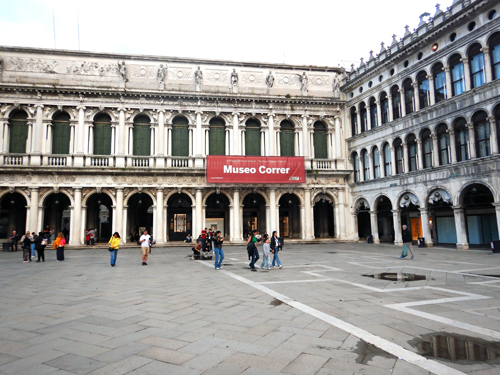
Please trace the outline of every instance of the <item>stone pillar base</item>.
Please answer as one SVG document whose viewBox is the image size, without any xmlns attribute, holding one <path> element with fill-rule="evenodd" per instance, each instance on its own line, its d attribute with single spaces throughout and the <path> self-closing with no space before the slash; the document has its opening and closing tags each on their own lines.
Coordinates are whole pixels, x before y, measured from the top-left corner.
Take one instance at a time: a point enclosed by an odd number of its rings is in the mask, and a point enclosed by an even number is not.
<svg viewBox="0 0 500 375">
<path fill-rule="evenodd" d="M 156 167 L 159 168 L 165 168 L 165 161 L 164 157 L 159 157 L 157 158 L 156 159 Z"/>
<path fill-rule="evenodd" d="M 84 156 L 82 155 L 75 155 L 74 158 L 74 167 L 84 167 Z"/>
<path fill-rule="evenodd" d="M 469 244 L 461 244 L 457 243 L 457 245 L 456 245 L 458 250 L 469 250 Z"/>
<path fill-rule="evenodd" d="M 203 168 L 205 167 L 204 162 L 205 159 L 200 155 L 196 155 L 194 161 L 194 167 L 197 168 Z"/>
<path fill-rule="evenodd" d="M 125 166 L 125 157 L 123 156 L 116 156 L 115 160 L 116 162 L 116 168 L 124 168 Z"/>
<path fill-rule="evenodd" d="M 33 166 L 41 166 L 42 164 L 42 159 L 41 155 L 31 155 L 30 160 L 30 165 Z"/>
</svg>

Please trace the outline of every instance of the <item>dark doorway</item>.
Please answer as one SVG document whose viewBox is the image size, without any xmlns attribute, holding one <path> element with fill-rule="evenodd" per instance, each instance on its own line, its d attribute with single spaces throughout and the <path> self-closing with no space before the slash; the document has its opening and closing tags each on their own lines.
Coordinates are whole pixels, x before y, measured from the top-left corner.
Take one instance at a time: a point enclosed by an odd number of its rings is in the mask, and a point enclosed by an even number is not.
<svg viewBox="0 0 500 375">
<path fill-rule="evenodd" d="M 129 233 L 129 237 L 136 237 L 141 235 L 142 230 L 146 229 L 151 236 L 154 236 L 153 229 L 153 216 L 152 207 L 153 203 L 152 199 L 148 194 L 142 193 L 136 193 L 128 200 L 127 223 L 127 233 Z"/>
<path fill-rule="evenodd" d="M 264 198 L 260 194 L 254 193 L 246 196 L 243 201 L 243 234 L 245 239 L 253 230 L 258 230 L 262 235 L 266 229 L 266 203 Z"/>
<path fill-rule="evenodd" d="M 386 196 L 379 198 L 378 203 L 376 203 L 378 226 L 379 238 L 380 242 L 387 242 L 394 243 L 394 229 L 392 208 L 392 204 Z"/>
<path fill-rule="evenodd" d="M 364 200 L 358 206 L 356 212 L 357 212 L 358 232 L 358 237 L 361 239 L 367 239 L 372 233 L 371 228 L 371 224 L 370 211 L 368 206 Z"/>
<path fill-rule="evenodd" d="M 23 195 L 16 193 L 8 193 L 1 198 L 0 209 L 1 207 L 0 222 L 0 238 L 9 238 L 13 231 L 16 231 L 18 235 L 23 235 L 26 231 L 26 218 L 27 214 L 26 210 L 27 202 Z M 31 231 L 36 231 L 38 228 L 27 228 Z"/>
<path fill-rule="evenodd" d="M 69 198 L 64 193 L 53 193 L 46 197 L 44 201 L 44 216 L 43 229 L 47 226 L 54 229 L 56 236 L 59 232 L 63 232 L 66 228 L 68 232 L 68 242 L 71 237 L 70 228 L 71 213 L 69 207 L 71 203 Z"/>
<path fill-rule="evenodd" d="M 219 230 L 222 232 L 222 236 L 227 236 L 228 238 L 230 234 L 229 231 L 229 217 L 229 199 L 223 194 L 212 193 L 207 199 L 206 202 L 206 217 L 205 221 L 207 229 L 215 230 Z"/>
<path fill-rule="evenodd" d="M 298 198 L 295 194 L 291 194 L 287 193 L 282 196 L 279 201 L 279 232 L 282 237 L 289 238 L 301 238 L 300 213 L 300 202 Z"/>
<path fill-rule="evenodd" d="M 332 199 L 324 194 L 320 194 L 315 198 L 314 211 L 314 234 L 315 238 L 333 238 L 335 234 L 334 227 L 334 217 L 333 212 L 334 208 Z"/>
<path fill-rule="evenodd" d="M 96 231 L 96 242 L 108 242 L 112 234 L 112 219 L 113 221 L 112 212 L 112 200 L 107 194 L 101 193 L 96 193 L 89 197 L 87 201 L 87 212 L 86 229 L 94 228 Z"/>
<path fill-rule="evenodd" d="M 192 233 L 192 200 L 185 194 L 178 194 L 178 193 L 171 196 L 168 201 L 168 241 L 182 241 L 186 238 L 188 233 L 192 234 L 193 238 L 197 239 L 200 233 Z"/>
</svg>

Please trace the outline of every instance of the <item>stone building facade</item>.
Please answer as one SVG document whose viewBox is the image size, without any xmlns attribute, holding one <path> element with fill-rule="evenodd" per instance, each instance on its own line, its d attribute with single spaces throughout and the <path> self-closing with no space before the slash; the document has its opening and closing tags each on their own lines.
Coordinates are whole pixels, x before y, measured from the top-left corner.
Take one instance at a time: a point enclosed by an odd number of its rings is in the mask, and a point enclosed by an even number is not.
<svg viewBox="0 0 500 375">
<path fill-rule="evenodd" d="M 295 239 L 332 238 L 347 239 L 350 235 L 343 219 L 349 199 L 345 179 L 351 172 L 345 157 L 345 139 L 343 135 L 343 101 L 338 87 L 341 71 L 337 68 L 321 68 L 143 56 L 117 55 L 23 48 L 1 47 L 0 52 L 2 67 L 0 86 L 0 121 L 2 125 L 0 201 L 1 209 L 0 237 L 4 238 L 13 230 L 39 231 L 49 225 L 58 232 L 65 228 L 69 233 L 69 243 L 77 245 L 84 242 L 86 228 L 96 228 L 98 238 L 106 242 L 113 231 L 119 231 L 124 241 L 129 241 L 143 228 L 148 229 L 159 243 L 183 240 L 189 232 L 196 236 L 204 227 L 221 229 L 227 238 L 238 243 L 252 229 L 270 232 L 277 229 L 284 237 Z M 304 156 L 306 184 L 206 184 L 206 155 Z"/>
<path fill-rule="evenodd" d="M 455 0 L 446 11 L 436 7 L 435 15 L 422 14 L 418 28 L 393 41 L 346 74 L 341 68 L 235 62 L 5 47 L 0 47 L 0 123 L 3 131 L 0 146 L 0 238 L 15 230 L 40 230 L 46 226 L 69 231 L 70 244 L 82 244 L 86 228 L 97 228 L 98 238 L 105 241 L 117 230 L 127 242 L 144 227 L 152 232 L 158 243 L 183 240 L 188 232 L 196 236 L 204 227 L 221 229 L 226 237 L 239 243 L 251 229 L 270 232 L 275 229 L 285 238 L 301 240 L 329 239 L 353 241 L 370 237 L 376 242 L 401 243 L 400 227 L 405 224 L 411 228 L 414 239 L 422 238 L 427 245 L 483 246 L 498 238 L 500 219 L 500 98 L 500 5 L 494 1 Z M 207 184 L 207 155 L 303 156 L 307 182 L 288 184 Z"/>
<path fill-rule="evenodd" d="M 414 239 L 424 238 L 427 244 L 452 245 L 464 249 L 474 246 L 489 246 L 491 240 L 498 240 L 500 217 L 500 127 L 500 26 L 499 22 L 500 6 L 497 1 L 454 1 L 450 8 L 443 12 L 437 5 L 436 14 L 427 20 L 423 16 L 418 28 L 413 33 L 407 29 L 405 35 L 398 41 L 395 35 L 390 47 L 382 46 L 380 53 L 350 72 L 349 81 L 342 88 L 346 94 L 348 156 L 354 171 L 349 180 L 352 197 L 351 211 L 359 237 L 373 236 L 374 242 L 387 241 L 401 243 L 400 227 L 405 224 L 411 228 Z"/>
</svg>

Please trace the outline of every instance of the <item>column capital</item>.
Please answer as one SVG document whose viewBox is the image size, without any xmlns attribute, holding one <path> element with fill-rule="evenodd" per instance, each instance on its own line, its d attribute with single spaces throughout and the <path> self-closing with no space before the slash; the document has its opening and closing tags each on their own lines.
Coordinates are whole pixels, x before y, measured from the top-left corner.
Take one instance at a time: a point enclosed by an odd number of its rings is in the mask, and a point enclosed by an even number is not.
<svg viewBox="0 0 500 375">
<path fill-rule="evenodd" d="M 82 189 L 81 187 L 74 187 L 73 190 L 76 191 L 80 191 L 81 193 Z M 34 187 L 33 189 L 35 189 Z M 36 189 L 38 189 L 37 187 Z"/>
<path fill-rule="evenodd" d="M 450 72 L 451 69 L 450 66 L 446 66 L 443 68 L 446 73 Z"/>
<path fill-rule="evenodd" d="M 461 61 L 462 62 L 467 64 L 469 63 L 469 59 L 468 57 L 464 57 L 460 59 Z"/>
<path fill-rule="evenodd" d="M 489 117 L 488 118 L 488 122 L 489 120 L 490 124 L 496 124 L 496 118 L 493 116 Z"/>
<path fill-rule="evenodd" d="M 159 186 L 155 188 L 157 189 L 155 190 L 160 191 L 164 191 L 165 188 L 163 186 Z"/>
<path fill-rule="evenodd" d="M 81 105 L 80 105 L 76 107 L 76 109 L 80 110 L 84 110 L 87 108 L 85 106 Z"/>
<path fill-rule="evenodd" d="M 474 124 L 472 123 L 467 123 L 466 126 L 468 129 L 474 129 Z"/>
<path fill-rule="evenodd" d="M 394 214 L 397 214 L 399 211 L 399 209 L 394 209 L 396 210 L 392 210 L 390 211 Z"/>
<path fill-rule="evenodd" d="M 38 103 L 33 106 L 37 109 L 43 109 L 44 107 L 44 105 L 39 103 Z"/>
<path fill-rule="evenodd" d="M 115 190 L 118 191 L 123 191 L 124 189 L 124 187 L 122 186 L 119 186 L 115 187 Z"/>
<path fill-rule="evenodd" d="M 447 133 L 451 135 L 455 134 L 454 133 L 454 129 L 452 128 L 450 128 L 446 130 Z"/>
<path fill-rule="evenodd" d="M 35 192 L 39 191 L 39 187 L 30 187 L 30 191 Z"/>
<path fill-rule="evenodd" d="M 489 54 L 490 51 L 490 47 L 488 46 L 484 46 L 486 47 L 482 47 L 481 50 L 484 54 Z"/>
</svg>

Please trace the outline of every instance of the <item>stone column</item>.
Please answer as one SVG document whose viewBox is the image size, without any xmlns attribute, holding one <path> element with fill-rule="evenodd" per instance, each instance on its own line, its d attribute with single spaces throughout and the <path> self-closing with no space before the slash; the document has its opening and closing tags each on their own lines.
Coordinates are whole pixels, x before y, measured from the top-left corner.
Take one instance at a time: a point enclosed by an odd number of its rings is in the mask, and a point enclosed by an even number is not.
<svg viewBox="0 0 500 375">
<path fill-rule="evenodd" d="M 341 131 L 341 121 L 340 116 L 335 116 L 335 157 L 338 159 L 342 158 L 342 154 Z"/>
<path fill-rule="evenodd" d="M 194 224 L 193 233 L 201 233 L 201 232 L 204 227 L 203 214 L 203 210 L 202 193 L 203 189 L 201 188 L 196 188 L 195 199 L 195 213 L 193 222 Z"/>
<path fill-rule="evenodd" d="M 485 73 L 485 83 L 487 83 L 493 81 L 493 76 L 491 66 L 490 47 L 486 46 L 482 48 L 482 50 L 484 57 L 485 67 L 484 65 Z"/>
<path fill-rule="evenodd" d="M 231 217 L 234 226 L 231 238 L 232 241 L 242 241 L 242 219 L 240 209 L 240 188 L 233 188 L 233 213 Z"/>
<path fill-rule="evenodd" d="M 373 126 L 371 122 L 371 120 L 370 107 L 368 103 L 368 106 L 365 106 L 367 116 L 366 117 L 366 130 L 370 130 L 374 127 Z"/>
<path fill-rule="evenodd" d="M 351 212 L 351 213 L 353 220 L 354 226 L 353 224 L 353 229 L 352 231 L 354 235 L 353 238 L 355 241 L 359 241 L 360 237 L 359 235 L 358 218 L 358 214 L 355 210 Z"/>
<path fill-rule="evenodd" d="M 162 110 L 158 110 L 158 124 L 157 142 L 158 146 L 156 152 L 156 168 L 165 168 L 165 123 L 164 118 L 165 112 Z"/>
<path fill-rule="evenodd" d="M 426 244 L 427 247 L 431 247 L 433 246 L 431 233 L 431 229 L 429 223 L 429 219 L 428 208 L 426 207 L 424 208 L 419 208 L 421 218 L 422 230 L 422 236 L 425 240 Z"/>
<path fill-rule="evenodd" d="M 488 118 L 490 126 L 490 134 L 491 134 L 490 138 L 490 142 L 491 154 L 494 155 L 499 153 L 498 136 L 495 116 L 494 118 L 493 116 Z"/>
<path fill-rule="evenodd" d="M 164 216 L 164 188 L 160 186 L 156 188 L 157 195 L 156 210 L 156 228 L 154 228 L 155 238 L 158 243 L 164 243 L 165 241 L 164 235 L 165 231 Z"/>
<path fill-rule="evenodd" d="M 424 169 L 423 157 L 422 146 L 422 142 L 421 138 L 417 138 L 416 140 L 417 146 L 417 155 L 416 153 L 417 161 L 417 169 L 420 170 Z"/>
<path fill-rule="evenodd" d="M 369 152 L 368 154 L 369 160 L 369 164 L 368 166 L 369 170 L 369 174 L 370 180 L 374 180 L 375 178 L 374 169 L 373 160 L 374 156 L 372 152 Z M 375 152 L 377 152 L 376 150 Z"/>
<path fill-rule="evenodd" d="M 31 150 L 30 165 L 35 166 L 40 166 L 42 162 L 41 158 L 42 150 L 42 143 L 40 140 L 42 136 L 43 130 L 43 111 L 44 105 L 38 104 L 34 106 L 36 107 L 35 121 L 32 127 L 32 143 Z M 9 137 L 6 137 L 8 142 Z M 4 134 L 4 138 L 5 136 L 8 134 Z M 5 152 L 7 149 L 4 149 Z"/>
<path fill-rule="evenodd" d="M 432 161 L 433 159 L 433 167 L 435 167 L 439 166 L 439 150 L 438 137 L 436 133 L 431 133 L 432 140 L 433 146 Z"/>
<path fill-rule="evenodd" d="M 36 231 L 36 233 L 40 232 L 42 228 L 42 224 L 38 224 L 38 216 L 39 194 L 39 188 L 37 187 L 33 187 L 29 189 L 31 193 L 30 202 L 30 213 L 29 217 L 30 217 L 29 227 L 32 231 Z"/>
<path fill-rule="evenodd" d="M 500 203 L 493 203 L 493 205 L 495 208 L 497 224 L 497 228 L 499 234 L 500 232 Z"/>
<path fill-rule="evenodd" d="M 357 125 L 356 134 L 360 134 L 361 132 L 361 115 L 359 109 L 357 109 L 356 114 L 357 121 Z"/>
<path fill-rule="evenodd" d="M 78 114 L 78 122 L 75 129 L 76 137 L 76 143 L 74 163 L 75 163 L 75 167 L 84 167 L 85 141 L 85 106 L 77 106 Z"/>
<path fill-rule="evenodd" d="M 446 88 L 446 98 L 451 98 L 453 95 L 452 87 L 451 70 L 449 66 L 445 66 L 447 67 L 444 67 L 445 74 Z"/>
<path fill-rule="evenodd" d="M 460 60 L 462 61 L 464 66 L 465 86 L 465 91 L 473 89 L 472 88 L 470 72 L 469 59 L 468 57 L 465 57 Z"/>
<path fill-rule="evenodd" d="M 268 113 L 268 143 L 267 148 L 268 146 L 267 155 L 270 156 L 276 156 L 278 155 L 276 149 L 277 146 L 276 135 L 274 128 L 274 116 L 276 116 L 272 113 Z"/>
<path fill-rule="evenodd" d="M 394 209 L 396 210 L 392 210 L 393 216 L 394 236 L 395 237 L 394 242 L 395 245 L 401 245 L 402 243 L 402 239 L 400 234 L 401 222 L 401 214 L 399 209 Z"/>
<path fill-rule="evenodd" d="M 412 84 L 414 93 L 413 97 L 414 103 L 414 112 L 418 112 L 420 110 L 419 91 L 419 87 L 418 82 L 413 82 Z"/>
<path fill-rule="evenodd" d="M 393 106 L 392 95 L 388 95 L 388 122 L 392 122 L 394 119 L 393 110 L 394 110 Z"/>
<path fill-rule="evenodd" d="M 376 101 L 377 111 L 377 124 L 378 126 L 382 126 L 382 115 L 380 99 Z"/>
<path fill-rule="evenodd" d="M 397 174 L 397 165 L 396 148 L 394 147 L 390 147 L 392 161 L 391 159 L 391 166 L 392 174 L 393 176 Z"/>
<path fill-rule="evenodd" d="M 408 146 L 406 142 L 402 144 L 403 148 L 403 165 L 404 171 L 401 172 L 405 173 L 408 173 L 410 170 L 409 165 L 410 165 L 409 161 Z"/>
<path fill-rule="evenodd" d="M 119 111 L 119 120 L 116 137 L 116 145 L 115 149 L 116 151 L 116 168 L 125 168 L 125 145 L 127 141 L 127 137 L 125 123 L 125 109 L 121 108 Z"/>
<path fill-rule="evenodd" d="M 310 157 L 309 152 L 309 134 L 307 120 L 308 120 L 308 116 L 306 115 L 302 115 L 302 146 L 303 144 L 302 150 L 302 154 L 305 158 L 309 158 Z"/>
<path fill-rule="evenodd" d="M 469 154 L 470 159 L 474 159 L 477 157 L 476 152 L 476 145 L 474 128 L 474 124 L 472 123 L 468 123 L 467 126 L 469 133 Z"/>
<path fill-rule="evenodd" d="M 435 88 L 434 81 L 434 77 L 431 73 L 431 75 L 428 75 L 427 77 L 429 81 L 429 106 L 435 104 Z"/>
<path fill-rule="evenodd" d="M 467 238 L 466 220 L 465 213 L 463 206 L 453 206 L 455 221 L 456 232 L 457 238 L 457 249 L 468 250 L 469 248 L 469 244 Z M 497 216 L 498 218 L 498 211 Z"/>
<path fill-rule="evenodd" d="M 311 198 L 311 189 L 309 188 L 305 188 L 304 191 L 304 196 L 305 224 L 305 240 L 311 240 L 314 238 L 313 235 L 312 225 L 313 223 L 314 217 L 312 213 Z"/>
<path fill-rule="evenodd" d="M 274 188 L 269 188 L 269 198 L 270 214 L 269 221 L 267 224 L 268 229 L 267 232 L 272 235 L 272 231 L 278 226 L 277 214 L 276 195 L 276 189 Z"/>
<path fill-rule="evenodd" d="M 10 127 L 7 119 L 1 122 L 2 126 L 2 132 L 3 136 L 2 147 L 2 154 L 7 154 L 9 150 L 9 142 L 10 134 L 9 136 L 10 128 Z M 43 140 L 42 138 L 42 142 L 43 144 Z"/>
<path fill-rule="evenodd" d="M 400 112 L 401 117 L 407 116 L 406 115 L 406 105 L 405 96 L 405 92 L 404 88 L 401 87 L 400 90 L 400 98 L 401 114 Z"/>
<path fill-rule="evenodd" d="M 116 215 L 113 216 L 113 232 L 117 231 L 122 235 L 122 239 L 125 243 L 127 239 L 125 228 L 126 221 L 124 221 L 124 187 L 115 187 L 116 195 Z"/>
<path fill-rule="evenodd" d="M 373 239 L 373 241 L 375 244 L 379 244 L 380 242 L 378 231 L 378 224 L 377 211 L 370 211 L 371 227 Z"/>
<path fill-rule="evenodd" d="M 82 227 L 82 189 L 79 187 L 74 187 L 74 202 L 70 226 L 71 226 L 70 239 L 70 245 L 79 245 L 83 244 L 84 237 L 82 236 L 84 235 L 81 229 Z"/>
<path fill-rule="evenodd" d="M 239 127 L 239 113 L 234 111 L 233 116 L 233 140 L 231 143 L 230 147 L 231 155 L 241 155 L 241 151 L 240 147 L 241 141 Z"/>
<path fill-rule="evenodd" d="M 449 133 L 450 149 L 450 153 L 451 155 L 450 162 L 453 164 L 457 162 L 456 142 L 454 130 L 453 128 L 449 129 L 447 131 L 448 135 Z"/>
<path fill-rule="evenodd" d="M 259 156 L 270 156 L 265 153 L 268 149 L 267 145 L 266 144 L 266 132 L 265 128 L 261 127 L 260 130 L 260 135 L 261 151 L 261 155 Z"/>
<path fill-rule="evenodd" d="M 294 145 L 295 155 L 300 155 L 300 151 L 299 142 L 300 132 L 298 130 L 294 130 Z"/>
<path fill-rule="evenodd" d="M 194 142 L 193 145 L 196 145 L 196 147 L 193 147 L 193 154 L 196 148 L 195 163 L 195 168 L 204 168 L 204 158 L 206 154 L 205 146 L 206 142 L 203 131 L 202 126 L 202 111 L 198 110 L 196 112 L 196 127 L 193 138 Z"/>
</svg>

